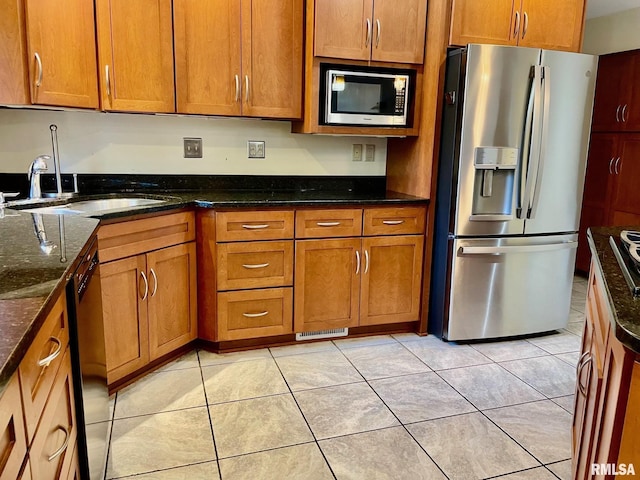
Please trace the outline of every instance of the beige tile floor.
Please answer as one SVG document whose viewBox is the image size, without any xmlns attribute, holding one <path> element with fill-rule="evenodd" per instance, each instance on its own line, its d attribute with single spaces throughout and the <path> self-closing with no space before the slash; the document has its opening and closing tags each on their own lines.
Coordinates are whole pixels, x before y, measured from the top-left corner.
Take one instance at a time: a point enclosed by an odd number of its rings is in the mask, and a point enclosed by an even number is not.
<svg viewBox="0 0 640 480">
<path fill-rule="evenodd" d="M 571 412 L 586 290 L 586 280 L 575 278 L 570 323 L 566 330 L 535 338 L 463 345 L 447 344 L 438 339 L 407 334 L 336 340 L 221 355 L 195 350 L 126 388 L 112 398 L 113 416 L 106 477 L 167 480 L 188 479 L 255 480 L 386 479 L 486 479 L 523 480 L 570 479 Z"/>
</svg>

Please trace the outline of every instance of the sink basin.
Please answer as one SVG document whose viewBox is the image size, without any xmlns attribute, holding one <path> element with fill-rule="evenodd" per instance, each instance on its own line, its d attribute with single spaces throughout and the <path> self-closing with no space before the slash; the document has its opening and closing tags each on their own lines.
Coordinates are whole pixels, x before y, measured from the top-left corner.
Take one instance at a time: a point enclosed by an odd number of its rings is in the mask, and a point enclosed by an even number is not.
<svg viewBox="0 0 640 480">
<path fill-rule="evenodd" d="M 84 215 L 88 216 L 121 210 L 126 210 L 158 204 L 166 202 L 166 200 L 154 199 L 146 198 L 132 197 L 130 198 L 108 198 L 84 200 L 60 205 L 55 205 L 44 207 L 31 208 L 23 209 L 23 211 L 32 213 Z"/>
</svg>

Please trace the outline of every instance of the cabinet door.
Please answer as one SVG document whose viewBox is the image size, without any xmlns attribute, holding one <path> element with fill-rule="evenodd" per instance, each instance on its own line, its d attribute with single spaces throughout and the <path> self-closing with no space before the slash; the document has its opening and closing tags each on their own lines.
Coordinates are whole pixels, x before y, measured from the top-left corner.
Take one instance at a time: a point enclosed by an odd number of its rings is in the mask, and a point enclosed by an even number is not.
<svg viewBox="0 0 640 480">
<path fill-rule="evenodd" d="M 9 381 L 8 385 L 0 398 L 0 478 L 5 478 L 9 479 L 18 477 L 25 456 L 27 452 L 27 445 L 23 412 L 21 403 L 20 390 L 18 376 L 16 373 Z"/>
<path fill-rule="evenodd" d="M 242 0 L 242 49 L 243 101 L 242 112 L 244 116 L 283 118 L 301 118 L 302 113 L 303 39 L 303 0 Z"/>
<path fill-rule="evenodd" d="M 453 0 L 450 38 L 449 45 L 465 46 L 469 43 L 485 43 L 499 45 L 516 45 L 521 26 L 520 9 L 520 0 L 488 0 L 484 1 L 470 0 Z"/>
<path fill-rule="evenodd" d="M 373 0 L 315 0 L 314 55 L 318 57 L 326 57 L 369 61 L 373 31 Z"/>
<path fill-rule="evenodd" d="M 96 0 L 97 24 L 102 106 L 104 110 L 120 111 L 175 112 L 174 95 L 173 40 L 172 9 L 171 0 Z"/>
<path fill-rule="evenodd" d="M 636 51 L 630 55 L 627 77 L 625 79 L 625 83 L 622 92 L 625 97 L 621 113 L 623 127 L 625 131 L 640 131 L 640 51 Z"/>
<path fill-rule="evenodd" d="M 363 266 L 360 253 L 361 239 L 333 239 L 296 241 L 295 265 L 294 312 L 294 331 L 299 332 L 313 331 L 358 326 L 360 276 Z"/>
<path fill-rule="evenodd" d="M 547 0 L 522 0 L 521 14 L 522 22 L 518 45 L 540 48 L 579 52 L 581 48 L 582 30 L 584 19 L 584 12 L 585 4 L 584 0 L 555 0 L 551 2 Z"/>
<path fill-rule="evenodd" d="M 98 108 L 98 100 L 94 22 L 94 9 L 93 2 L 82 0 L 70 0 L 62 2 L 49 0 L 26 0 L 26 16 L 31 94 L 32 102 L 36 104 L 94 108 Z"/>
<path fill-rule="evenodd" d="M 622 105 L 620 98 L 624 83 L 624 79 L 627 74 L 628 68 L 628 57 L 621 54 L 615 55 L 604 55 L 599 58 L 598 73 L 596 83 L 592 124 L 592 131 L 618 131 L 622 129 L 621 116 Z"/>
<path fill-rule="evenodd" d="M 18 104 L 22 105 L 30 103 L 29 96 L 27 65 L 27 57 L 25 37 L 24 12 L 22 6 L 22 0 L 0 0 L 0 10 L 2 14 L 0 18 L 0 66 L 0 103 L 5 105 Z"/>
<path fill-rule="evenodd" d="M 617 218 L 623 219 L 627 217 L 623 214 L 640 215 L 640 198 L 638 195 L 638 180 L 640 177 L 640 135 L 620 136 L 619 143 L 619 160 L 617 159 L 614 165 L 615 181 L 613 200 L 611 206 L 613 224 L 619 224 Z"/>
<path fill-rule="evenodd" d="M 147 313 L 147 300 L 149 293 L 149 282 L 145 272 L 146 268 L 145 255 L 140 255 L 100 265 L 101 282 L 108 383 L 112 383 L 146 365 L 149 359 Z"/>
<path fill-rule="evenodd" d="M 167 248 L 153 252 L 147 254 L 147 266 L 149 286 L 148 304 L 149 326 L 149 349 L 150 361 L 158 358 L 195 339 L 197 335 L 196 254 L 195 242 Z"/>
<path fill-rule="evenodd" d="M 391 236 L 389 237 L 375 237 L 363 239 L 363 265 L 360 310 L 360 325 L 367 325 L 414 321 L 419 320 L 424 236 Z"/>
<path fill-rule="evenodd" d="M 580 224 L 577 256 L 576 263 L 577 268 L 585 272 L 589 270 L 590 260 L 591 255 L 586 235 L 587 228 L 593 226 L 606 225 L 608 221 L 609 187 L 614 177 L 614 172 L 613 168 L 617 157 L 617 135 L 594 133 L 591 137 L 588 155 Z"/>
<path fill-rule="evenodd" d="M 183 113 L 227 115 L 241 115 L 240 88 L 241 88 L 240 11 L 241 0 L 173 0 L 175 52 L 177 111 Z"/>
<path fill-rule="evenodd" d="M 376 61 L 418 64 L 422 64 L 424 55 L 427 4 L 426 0 L 406 0 L 399 2 L 392 0 L 375 0 L 372 20 L 373 24 L 372 52 L 371 59 Z"/>
</svg>

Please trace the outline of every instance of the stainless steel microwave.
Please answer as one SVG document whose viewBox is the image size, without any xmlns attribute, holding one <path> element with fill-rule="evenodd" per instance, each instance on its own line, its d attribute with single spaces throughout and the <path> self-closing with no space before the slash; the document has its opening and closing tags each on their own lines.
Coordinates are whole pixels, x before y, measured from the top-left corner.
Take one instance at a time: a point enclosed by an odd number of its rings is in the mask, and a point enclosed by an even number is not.
<svg viewBox="0 0 640 480">
<path fill-rule="evenodd" d="M 345 125 L 399 127 L 408 127 L 412 83 L 416 78 L 409 71 L 397 70 L 367 69 L 363 67 L 349 67 L 333 65 L 329 66 L 321 66 L 322 84 L 321 89 L 321 123 L 329 125 Z"/>
</svg>

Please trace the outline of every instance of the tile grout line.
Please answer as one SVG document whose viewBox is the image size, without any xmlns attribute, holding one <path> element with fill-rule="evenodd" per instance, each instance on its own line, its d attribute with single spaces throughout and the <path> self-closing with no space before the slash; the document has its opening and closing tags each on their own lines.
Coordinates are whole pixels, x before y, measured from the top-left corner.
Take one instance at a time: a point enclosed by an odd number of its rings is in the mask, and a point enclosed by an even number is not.
<svg viewBox="0 0 640 480">
<path fill-rule="evenodd" d="M 206 383 L 204 379 L 204 375 L 202 369 L 202 365 L 201 365 L 199 352 L 196 348 L 196 357 L 198 361 L 198 366 L 200 374 L 201 382 L 201 386 L 203 390 L 204 394 L 205 402 L 205 407 L 207 411 L 207 415 L 209 419 L 209 423 L 216 460 L 216 464 L 218 469 L 218 476 L 220 480 L 223 480 L 222 471 L 220 465 L 220 460 L 217 448 L 217 444 L 215 438 L 215 434 L 209 406 L 206 388 Z"/>
</svg>

